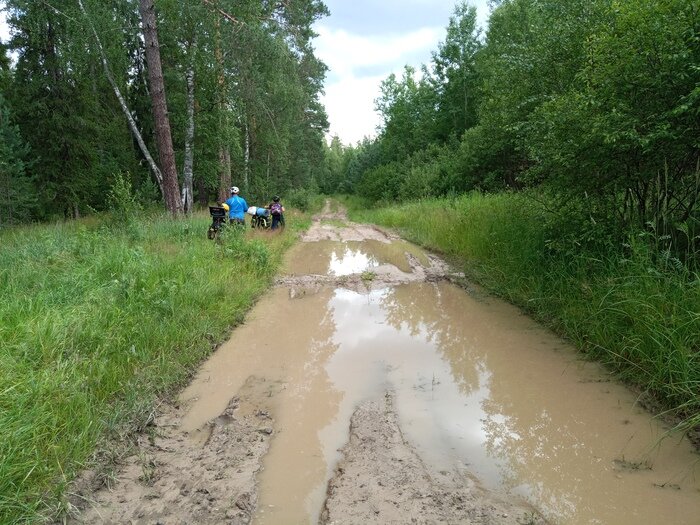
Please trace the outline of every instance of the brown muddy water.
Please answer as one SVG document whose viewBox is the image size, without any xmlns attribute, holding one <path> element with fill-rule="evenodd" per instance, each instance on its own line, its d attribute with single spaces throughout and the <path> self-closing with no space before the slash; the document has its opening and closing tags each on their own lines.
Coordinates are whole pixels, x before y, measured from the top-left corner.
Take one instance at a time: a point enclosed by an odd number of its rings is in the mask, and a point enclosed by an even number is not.
<svg viewBox="0 0 700 525">
<path fill-rule="evenodd" d="M 665 427 L 636 405 L 634 395 L 611 380 L 598 366 L 582 361 L 571 347 L 506 303 L 481 294 L 470 294 L 448 282 L 408 282 L 389 287 L 369 276 L 355 289 L 345 288 L 341 277 L 366 273 L 390 265 L 405 273 L 411 272 L 410 258 L 426 266 L 429 256 L 403 241 L 323 242 L 300 243 L 288 255 L 285 272 L 290 276 L 327 275 L 338 277 L 337 284 L 278 286 L 259 302 L 247 320 L 201 369 L 194 383 L 182 394 L 190 409 L 183 424 L 195 439 L 203 439 L 204 423 L 220 414 L 249 377 L 264 378 L 274 411 L 275 433 L 259 479 L 259 504 L 254 524 L 317 523 L 328 481 L 339 458 L 338 450 L 347 442 L 350 416 L 359 404 L 393 390 L 402 431 L 428 465 L 438 469 L 454 469 L 472 474 L 487 488 L 522 496 L 556 524 L 700 524 L 700 460 L 687 441 L 676 436 L 664 439 Z"/>
</svg>

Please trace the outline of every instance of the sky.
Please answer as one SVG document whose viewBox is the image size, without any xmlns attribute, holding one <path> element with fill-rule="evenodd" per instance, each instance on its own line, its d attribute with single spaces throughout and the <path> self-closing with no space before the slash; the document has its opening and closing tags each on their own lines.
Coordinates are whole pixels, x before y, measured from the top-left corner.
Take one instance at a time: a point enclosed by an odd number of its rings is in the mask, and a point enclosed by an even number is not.
<svg viewBox="0 0 700 525">
<path fill-rule="evenodd" d="M 5 44 L 9 38 L 9 29 L 7 25 L 5 20 L 6 16 L 5 12 L 1 10 L 5 6 L 4 1 L 0 0 L 0 41 Z"/>
<path fill-rule="evenodd" d="M 406 64 L 416 67 L 430 62 L 432 52 L 437 50 L 439 42 L 444 41 L 447 25 L 454 10 L 455 0 L 324 0 L 332 14 L 316 23 L 315 29 L 319 36 L 314 41 L 315 53 L 329 68 L 325 85 L 325 93 L 321 98 L 329 117 L 330 125 L 329 136 L 337 135 L 345 145 L 354 144 L 366 136 L 373 137 L 381 120 L 374 110 L 374 100 L 380 95 L 380 83 L 392 73 L 400 75 Z M 470 0 L 477 9 L 479 24 L 484 27 L 489 14 L 487 0 Z"/>
<path fill-rule="evenodd" d="M 380 95 L 380 83 L 392 73 L 400 74 L 406 64 L 416 67 L 430 62 L 431 54 L 445 38 L 445 29 L 454 10 L 455 0 L 324 0 L 332 14 L 316 23 L 315 29 L 319 36 L 314 41 L 315 53 L 329 68 L 321 101 L 326 108 L 330 123 L 329 137 L 337 135 L 345 145 L 354 144 L 366 136 L 374 137 L 381 119 L 374 109 L 374 100 Z M 469 0 L 477 8 L 479 25 L 485 26 L 488 16 L 487 0 Z M 0 11 L 0 40 L 6 42 L 9 35 L 4 12 Z"/>
</svg>

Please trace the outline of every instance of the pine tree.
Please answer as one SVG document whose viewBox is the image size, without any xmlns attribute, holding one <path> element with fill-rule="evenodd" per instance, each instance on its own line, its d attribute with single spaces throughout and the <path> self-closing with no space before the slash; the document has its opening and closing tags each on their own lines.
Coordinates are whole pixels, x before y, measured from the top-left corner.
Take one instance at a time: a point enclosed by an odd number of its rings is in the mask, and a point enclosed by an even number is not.
<svg viewBox="0 0 700 525">
<path fill-rule="evenodd" d="M 28 148 L 21 138 L 18 127 L 12 124 L 10 117 L 10 112 L 2 95 L 0 93 L 0 227 L 28 221 L 35 214 L 37 203 L 36 189 L 31 178 L 27 174 L 25 160 L 28 153 Z"/>
</svg>

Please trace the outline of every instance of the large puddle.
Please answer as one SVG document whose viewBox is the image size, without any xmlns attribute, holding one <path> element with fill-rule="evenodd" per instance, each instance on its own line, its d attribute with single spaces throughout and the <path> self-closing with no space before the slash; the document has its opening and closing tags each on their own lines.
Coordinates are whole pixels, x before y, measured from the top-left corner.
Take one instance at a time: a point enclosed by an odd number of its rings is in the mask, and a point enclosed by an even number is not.
<svg viewBox="0 0 700 525">
<path fill-rule="evenodd" d="M 610 381 L 596 365 L 580 361 L 572 348 L 509 305 L 497 300 L 474 298 L 450 283 L 436 283 L 412 283 L 360 292 L 330 286 L 294 292 L 279 286 L 257 305 L 247 320 L 201 369 L 196 380 L 183 395 L 191 405 L 183 426 L 194 435 L 210 419 L 218 416 L 250 375 L 269 381 L 275 421 L 275 434 L 259 478 L 260 498 L 255 524 L 316 523 L 325 495 L 326 485 L 348 435 L 350 417 L 356 406 L 364 400 L 381 397 L 388 388 L 395 392 L 396 406 L 404 433 L 427 463 L 438 469 L 460 469 L 474 474 L 484 486 L 522 495 L 555 524 L 668 524 L 697 523 L 700 515 L 700 459 L 683 438 L 662 439 L 665 428 L 638 407 L 630 391 Z M 345 274 L 371 271 L 373 267 L 390 263 L 407 272 L 405 250 L 423 263 L 424 253 L 403 243 L 393 247 L 386 243 L 304 243 L 291 252 L 286 267 L 289 274 Z"/>
</svg>

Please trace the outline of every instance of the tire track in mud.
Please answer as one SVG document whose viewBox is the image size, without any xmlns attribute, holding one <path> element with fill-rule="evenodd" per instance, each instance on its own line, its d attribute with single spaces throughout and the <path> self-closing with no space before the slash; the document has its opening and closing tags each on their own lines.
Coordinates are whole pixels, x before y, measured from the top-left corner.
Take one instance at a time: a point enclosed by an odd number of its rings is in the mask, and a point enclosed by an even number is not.
<svg viewBox="0 0 700 525">
<path fill-rule="evenodd" d="M 433 471 L 423 461 L 402 433 L 394 407 L 394 395 L 386 391 L 384 398 L 363 403 L 356 409 L 351 418 L 350 439 L 342 451 L 344 458 L 336 468 L 334 477 L 329 482 L 327 495 L 320 521 L 324 525 L 350 523 L 374 523 L 378 524 L 429 523 L 506 524 L 545 523 L 535 510 L 520 502 L 507 500 L 480 488 L 476 481 L 457 471 Z"/>
<path fill-rule="evenodd" d="M 221 524 L 249 524 L 257 504 L 256 475 L 260 469 L 262 457 L 268 452 L 274 424 L 270 414 L 272 394 L 282 386 L 251 376 L 222 414 L 208 423 L 194 439 L 179 430 L 182 409 L 178 406 L 168 406 L 136 440 L 134 453 L 120 465 L 117 479 L 113 481 L 96 472 L 84 472 L 76 484 L 73 502 L 75 515 L 67 522 L 85 524 Z"/>
</svg>

